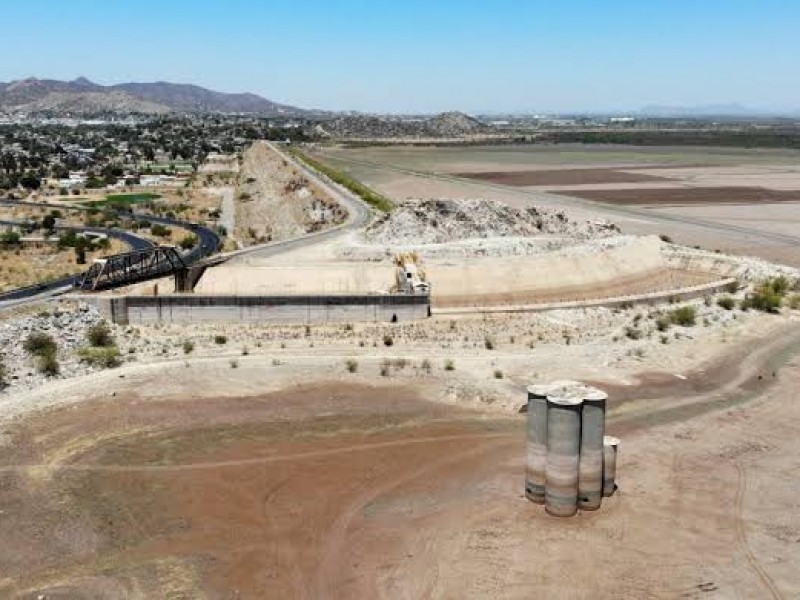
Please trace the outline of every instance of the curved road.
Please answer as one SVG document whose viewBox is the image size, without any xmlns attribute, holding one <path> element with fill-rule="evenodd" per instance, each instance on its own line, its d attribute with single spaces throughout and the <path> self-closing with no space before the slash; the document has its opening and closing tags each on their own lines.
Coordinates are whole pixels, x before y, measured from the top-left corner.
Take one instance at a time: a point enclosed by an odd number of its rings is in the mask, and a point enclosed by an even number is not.
<svg viewBox="0 0 800 600">
<path fill-rule="evenodd" d="M 284 152 L 271 142 L 266 143 L 275 152 L 302 172 L 309 179 L 313 181 L 333 198 L 347 209 L 348 217 L 343 224 L 325 230 L 304 235 L 299 237 L 251 247 L 220 255 L 219 259 L 233 261 L 250 257 L 265 258 L 299 248 L 315 244 L 337 236 L 349 231 L 357 230 L 367 225 L 373 214 L 372 209 L 362 199 L 343 187 L 331 181 L 324 175 L 317 172 L 295 157 Z"/>
<path fill-rule="evenodd" d="M 75 274 L 52 281 L 19 288 L 6 292 L 0 293 L 0 303 L 12 302 L 16 303 L 29 299 L 37 299 L 47 296 L 66 292 L 73 288 L 76 281 L 80 278 L 81 274 Z M 154 246 L 153 242 L 129 232 L 107 228 L 57 225 L 53 229 L 68 231 L 99 233 L 118 239 L 126 243 L 134 250 L 143 250 Z M 8 220 L 0 220 L 0 226 L 17 226 L 24 225 L 26 221 Z"/>
<path fill-rule="evenodd" d="M 190 265 L 216 252 L 220 244 L 220 238 L 215 232 L 203 226 L 167 217 L 108 209 L 103 211 L 118 216 L 134 216 L 146 221 L 190 230 L 198 236 L 198 244 L 182 255 L 184 261 Z M 16 304 L 30 300 L 37 300 L 70 291 L 81 275 L 80 273 L 54 281 L 20 288 L 0 294 L 0 307 Z M 128 232 L 107 228 L 72 226 L 57 226 L 56 229 L 106 233 L 129 244 L 133 250 L 142 250 L 155 246 L 152 242 Z M 40 208 L 50 208 L 62 210 L 77 210 L 90 211 L 93 207 L 69 204 L 43 203 L 5 198 L 0 200 L 0 205 L 11 206 L 30 206 Z M 20 225 L 19 221 L 0 221 L 0 224 Z"/>
<path fill-rule="evenodd" d="M 343 224 L 321 231 L 294 238 L 252 247 L 216 256 L 207 261 L 208 265 L 252 257 L 265 258 L 298 248 L 316 244 L 344 233 L 362 228 L 370 221 L 373 211 L 362 199 L 345 188 L 336 184 L 301 161 L 277 148 L 272 142 L 266 142 L 271 149 L 297 168 L 333 198 L 347 209 L 348 217 Z M 199 244 L 182 256 L 187 264 L 194 264 L 210 257 L 218 250 L 221 240 L 215 232 L 203 226 L 161 216 L 105 209 L 103 211 L 120 216 L 137 216 L 145 220 L 169 226 L 181 227 L 193 231 L 198 237 Z M 22 288 L 0 295 L 0 305 L 11 300 L 21 301 L 39 299 L 71 290 L 77 275 L 60 281 Z M 11 199 L 0 199 L 0 205 L 34 206 L 41 208 L 91 210 L 92 207 L 70 204 L 42 203 Z"/>
</svg>

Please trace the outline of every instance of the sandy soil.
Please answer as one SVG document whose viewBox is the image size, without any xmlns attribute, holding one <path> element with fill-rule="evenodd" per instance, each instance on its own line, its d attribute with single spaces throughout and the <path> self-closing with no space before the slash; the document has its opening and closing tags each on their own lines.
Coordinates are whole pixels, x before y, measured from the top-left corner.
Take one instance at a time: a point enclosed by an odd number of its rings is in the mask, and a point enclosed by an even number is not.
<svg viewBox="0 0 800 600">
<path fill-rule="evenodd" d="M 635 389 L 613 387 L 608 431 L 623 438 L 616 496 L 606 500 L 600 510 L 562 521 L 523 500 L 524 417 L 457 408 L 431 402 L 442 390 L 417 384 L 342 384 L 321 372 L 319 381 L 273 382 L 261 391 L 236 389 L 237 371 L 207 388 L 208 364 L 200 377 L 175 379 L 174 372 L 150 373 L 144 388 L 136 374 L 98 392 L 76 385 L 58 395 L 84 401 L 5 422 L 0 439 L 6 449 L 0 460 L 0 591 L 9 598 L 226 597 L 364 597 L 529 598 L 533 594 L 568 598 L 793 597 L 800 593 L 800 531 L 793 479 L 785 475 L 798 467 L 792 447 L 800 405 L 792 401 L 800 379 L 798 358 L 779 368 L 800 342 L 797 330 L 777 337 L 756 353 L 737 351 L 706 369 L 702 378 L 714 391 L 687 390 L 684 380 L 651 378 Z"/>
<path fill-rule="evenodd" d="M 236 240 L 246 245 L 293 238 L 308 233 L 331 227 L 344 221 L 347 212 L 319 186 L 309 180 L 294 166 L 268 143 L 258 142 L 248 148 L 243 155 L 241 171 L 238 175 L 235 202 L 235 226 L 233 232 Z"/>
</svg>

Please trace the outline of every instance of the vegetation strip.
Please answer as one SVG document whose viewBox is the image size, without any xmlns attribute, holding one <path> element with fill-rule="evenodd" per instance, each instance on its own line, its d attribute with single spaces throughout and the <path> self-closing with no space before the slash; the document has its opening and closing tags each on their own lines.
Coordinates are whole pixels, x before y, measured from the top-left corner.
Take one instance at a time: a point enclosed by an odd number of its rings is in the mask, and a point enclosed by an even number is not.
<svg viewBox="0 0 800 600">
<path fill-rule="evenodd" d="M 360 197 L 366 202 L 378 210 L 385 212 L 391 212 L 394 207 L 391 201 L 350 176 L 312 158 L 298 149 L 293 147 L 287 149 L 296 159 L 300 160 L 315 170 L 325 175 L 337 184 L 341 185 Z"/>
</svg>

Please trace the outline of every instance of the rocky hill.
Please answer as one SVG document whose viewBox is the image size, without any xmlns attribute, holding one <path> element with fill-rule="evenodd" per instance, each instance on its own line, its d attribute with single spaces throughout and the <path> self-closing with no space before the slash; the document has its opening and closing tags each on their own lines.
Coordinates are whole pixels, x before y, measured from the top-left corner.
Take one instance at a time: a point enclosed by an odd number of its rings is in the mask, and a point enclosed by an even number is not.
<svg viewBox="0 0 800 600">
<path fill-rule="evenodd" d="M 71 81 L 63 81 L 31 78 L 7 83 L 0 83 L 0 111 L 32 113 L 70 114 L 122 113 L 137 113 L 154 114 L 170 112 L 211 113 L 247 113 L 267 115 L 300 115 L 308 112 L 295 107 L 276 103 L 256 95 L 247 93 L 223 93 L 192 85 L 163 82 L 147 83 L 126 83 L 108 86 L 100 85 L 82 77 Z"/>
<path fill-rule="evenodd" d="M 353 115 L 341 117 L 318 124 L 311 133 L 321 137 L 373 139 L 411 137 L 433 138 L 460 137 L 493 132 L 492 127 L 474 118 L 459 112 L 447 112 L 427 119 L 413 119 L 397 117 L 383 117 L 363 115 Z"/>
<path fill-rule="evenodd" d="M 465 239 L 506 237 L 517 236 L 528 237 L 545 235 L 584 239 L 613 235 L 619 231 L 614 224 L 579 222 L 571 220 L 562 212 L 532 207 L 517 210 L 502 202 L 485 199 L 425 199 L 421 200 L 408 200 L 398 205 L 394 211 L 379 218 L 365 231 L 365 237 L 369 242 L 396 244 L 424 244 L 452 242 Z"/>
</svg>

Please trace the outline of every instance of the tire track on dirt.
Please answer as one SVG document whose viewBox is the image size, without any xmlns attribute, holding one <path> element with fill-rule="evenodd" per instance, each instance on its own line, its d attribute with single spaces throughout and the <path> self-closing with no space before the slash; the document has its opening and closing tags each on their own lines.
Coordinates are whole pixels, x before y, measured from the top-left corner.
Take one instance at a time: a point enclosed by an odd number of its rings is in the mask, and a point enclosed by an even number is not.
<svg viewBox="0 0 800 600">
<path fill-rule="evenodd" d="M 348 530 L 352 522 L 365 505 L 388 492 L 423 476 L 430 476 L 439 470 L 464 460 L 492 446 L 506 444 L 511 442 L 499 440 L 493 443 L 474 446 L 455 455 L 451 454 L 442 459 L 425 465 L 399 478 L 369 489 L 354 499 L 340 515 L 329 530 L 313 584 L 314 598 L 332 598 L 335 590 L 335 573 L 340 573 L 345 569 L 342 564 L 343 554 L 341 550 L 345 544 Z M 433 589 L 437 582 L 426 580 L 416 582 L 427 589 Z M 435 571 L 435 578 L 439 571 L 438 562 L 431 570 Z"/>
<path fill-rule="evenodd" d="M 451 441 L 463 441 L 506 438 L 518 435 L 514 432 L 507 433 L 491 433 L 438 436 L 351 445 L 346 447 L 281 455 L 222 461 L 211 461 L 170 465 L 125 465 L 69 464 L 42 464 L 10 465 L 0 467 L 0 473 L 9 473 L 24 472 L 34 469 L 48 469 L 56 471 L 103 472 L 115 473 L 122 472 L 176 472 L 186 470 L 199 470 L 256 465 L 324 457 L 340 454 L 420 444 Z"/>
<path fill-rule="evenodd" d="M 739 461 L 735 461 L 734 465 L 736 472 L 736 490 L 734 508 L 734 517 L 738 542 L 744 551 L 748 562 L 754 572 L 765 587 L 769 590 L 771 597 L 775 600 L 783 600 L 783 596 L 771 578 L 761 564 L 752 549 L 747 539 L 746 528 L 742 515 L 744 498 L 746 493 L 747 481 L 745 469 Z"/>
</svg>

